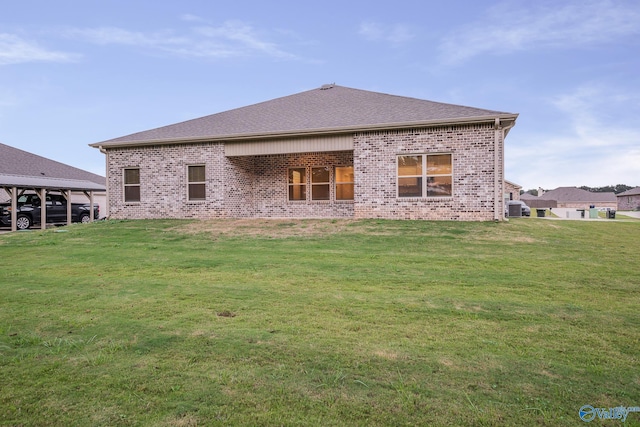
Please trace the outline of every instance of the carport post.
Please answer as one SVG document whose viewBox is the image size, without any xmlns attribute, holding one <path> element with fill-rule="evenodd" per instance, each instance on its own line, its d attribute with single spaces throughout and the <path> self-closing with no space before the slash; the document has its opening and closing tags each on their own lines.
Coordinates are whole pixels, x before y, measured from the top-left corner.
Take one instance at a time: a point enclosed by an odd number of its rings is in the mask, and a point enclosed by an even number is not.
<svg viewBox="0 0 640 427">
<path fill-rule="evenodd" d="M 96 219 L 94 213 L 94 199 L 93 194 L 94 194 L 92 190 L 88 190 L 90 191 L 84 191 L 85 196 L 87 196 L 89 198 L 90 202 L 90 221 L 92 222 Z"/>
<path fill-rule="evenodd" d="M 94 202 L 93 191 L 91 191 L 89 192 L 90 198 L 90 220 L 92 223 L 95 219 L 94 210 Z"/>
<path fill-rule="evenodd" d="M 39 192 L 36 188 L 36 191 L 40 199 L 41 205 L 41 229 L 44 230 L 46 229 L 46 194 L 47 190 L 45 188 L 41 188 Z"/>
<path fill-rule="evenodd" d="M 11 196 L 11 231 L 13 232 L 17 231 L 17 187 L 12 187 Z"/>
<path fill-rule="evenodd" d="M 72 221 L 72 211 L 71 194 L 71 190 L 61 190 L 62 194 L 64 195 L 66 199 L 67 205 L 66 210 L 67 208 L 67 215 L 66 222 L 67 220 L 67 225 L 70 225 Z"/>
</svg>

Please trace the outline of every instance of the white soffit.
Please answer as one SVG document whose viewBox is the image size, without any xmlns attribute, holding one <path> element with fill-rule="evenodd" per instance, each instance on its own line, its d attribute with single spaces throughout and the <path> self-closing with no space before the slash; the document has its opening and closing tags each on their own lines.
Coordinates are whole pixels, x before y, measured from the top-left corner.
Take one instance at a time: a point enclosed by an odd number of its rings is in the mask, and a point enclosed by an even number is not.
<svg viewBox="0 0 640 427">
<path fill-rule="evenodd" d="M 344 134 L 346 135 L 311 137 L 282 139 L 250 141 L 244 142 L 225 142 L 225 156 L 229 157 L 236 156 L 247 156 L 281 154 L 297 153 L 318 152 L 351 151 L 354 146 L 353 139 L 353 134 Z"/>
</svg>

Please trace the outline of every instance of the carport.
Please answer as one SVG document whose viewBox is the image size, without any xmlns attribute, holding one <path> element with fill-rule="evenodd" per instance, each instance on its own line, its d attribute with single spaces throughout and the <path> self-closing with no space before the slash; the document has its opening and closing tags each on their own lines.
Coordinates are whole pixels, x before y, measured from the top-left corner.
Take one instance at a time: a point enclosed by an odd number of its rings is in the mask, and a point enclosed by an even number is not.
<svg viewBox="0 0 640 427">
<path fill-rule="evenodd" d="M 10 196 L 11 202 L 11 231 L 17 231 L 18 205 L 18 197 L 27 191 L 34 191 L 41 200 L 41 214 L 40 225 L 41 229 L 45 229 L 47 224 L 46 217 L 46 197 L 49 191 L 53 191 L 60 192 L 67 201 L 67 214 L 66 223 L 70 225 L 72 216 L 71 199 L 71 192 L 82 192 L 89 199 L 90 207 L 90 220 L 94 221 L 94 193 L 98 191 L 102 193 L 106 191 L 106 187 L 91 181 L 59 178 L 0 174 L 0 194 L 3 189 Z"/>
</svg>

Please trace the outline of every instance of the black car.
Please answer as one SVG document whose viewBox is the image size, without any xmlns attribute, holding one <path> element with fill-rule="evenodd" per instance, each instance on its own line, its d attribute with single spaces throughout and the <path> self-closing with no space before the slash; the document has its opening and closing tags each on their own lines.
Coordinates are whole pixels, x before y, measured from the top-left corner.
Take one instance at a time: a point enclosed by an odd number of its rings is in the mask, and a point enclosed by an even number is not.
<svg viewBox="0 0 640 427">
<path fill-rule="evenodd" d="M 17 229 L 22 230 L 29 229 L 32 225 L 39 224 L 41 219 L 41 201 L 37 194 L 28 193 L 19 196 L 17 202 Z M 60 224 L 66 224 L 67 220 L 67 200 L 62 194 L 47 194 L 46 199 L 46 219 L 47 223 Z M 90 222 L 90 204 L 86 203 L 71 203 L 71 222 Z M 0 204 L 0 225 L 5 226 L 11 226 L 11 200 Z M 99 207 L 94 204 L 94 217 L 96 220 L 99 216 Z"/>
</svg>

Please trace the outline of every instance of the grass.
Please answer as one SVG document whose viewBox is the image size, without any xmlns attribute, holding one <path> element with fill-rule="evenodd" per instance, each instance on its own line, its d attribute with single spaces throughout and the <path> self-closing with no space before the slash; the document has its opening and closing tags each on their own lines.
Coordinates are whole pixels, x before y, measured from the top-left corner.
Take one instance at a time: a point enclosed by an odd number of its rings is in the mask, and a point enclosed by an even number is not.
<svg viewBox="0 0 640 427">
<path fill-rule="evenodd" d="M 577 412 L 585 403 L 597 407 L 640 406 L 640 221 L 555 221 L 522 218 L 503 223 L 463 223 L 407 221 L 110 221 L 51 230 L 0 235 L 0 376 L 0 426 L 43 426 L 340 425 L 574 426 L 582 424 Z M 640 413 L 630 413 L 624 425 L 640 425 Z"/>
</svg>

